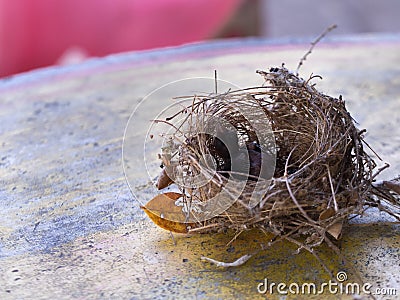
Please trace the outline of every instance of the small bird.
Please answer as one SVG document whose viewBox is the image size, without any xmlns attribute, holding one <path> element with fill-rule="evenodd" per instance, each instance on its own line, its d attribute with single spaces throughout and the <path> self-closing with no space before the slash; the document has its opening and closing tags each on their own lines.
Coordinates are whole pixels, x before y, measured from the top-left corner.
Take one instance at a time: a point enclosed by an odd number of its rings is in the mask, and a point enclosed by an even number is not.
<svg viewBox="0 0 400 300">
<path fill-rule="evenodd" d="M 210 152 L 213 155 L 217 162 L 217 171 L 221 171 L 221 175 L 222 174 L 227 177 L 228 173 L 227 172 L 231 171 L 231 163 L 232 155 L 237 153 L 239 149 L 238 137 L 235 131 L 227 128 L 217 123 L 216 129 L 216 133 L 212 140 Z"/>
<path fill-rule="evenodd" d="M 255 176 L 260 176 L 262 161 L 263 156 L 262 154 L 260 145 L 256 142 L 255 141 L 248 143 L 247 142 L 246 147 L 248 152 L 250 164 L 250 173 L 248 174 Z"/>
<path fill-rule="evenodd" d="M 223 160 L 223 162 L 218 170 L 222 174 L 228 175 L 229 172 L 231 172 L 232 177 L 238 179 L 246 179 L 255 180 L 260 174 L 262 159 L 261 149 L 257 142 L 253 142 L 247 143 L 246 147 L 240 147 L 236 131 L 225 127 L 218 124 L 216 128 L 216 135 L 213 139 L 212 146 L 215 154 Z M 251 178 L 247 176 L 251 174 Z"/>
</svg>

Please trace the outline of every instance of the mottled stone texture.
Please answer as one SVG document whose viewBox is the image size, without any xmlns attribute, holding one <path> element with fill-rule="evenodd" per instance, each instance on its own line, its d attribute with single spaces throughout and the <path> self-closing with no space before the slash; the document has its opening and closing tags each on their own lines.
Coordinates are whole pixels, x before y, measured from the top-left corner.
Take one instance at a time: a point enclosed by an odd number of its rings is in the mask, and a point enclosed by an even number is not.
<svg viewBox="0 0 400 300">
<path fill-rule="evenodd" d="M 296 255 L 294 246 L 280 243 L 254 257 L 241 267 L 222 270 L 199 260 L 202 255 L 225 261 L 232 261 L 265 243 L 268 238 L 261 233 L 252 232 L 244 233 L 227 247 L 234 235 L 175 236 L 176 246 L 168 233 L 156 227 L 139 209 L 139 204 L 131 194 L 123 174 L 121 150 L 125 126 L 135 105 L 152 90 L 170 81 L 195 76 L 213 76 L 214 69 L 218 69 L 218 77 L 243 87 L 262 84 L 262 80 L 254 71 L 286 63 L 286 67 L 294 70 L 300 58 L 308 48 L 307 44 L 287 45 L 272 44 L 262 40 L 248 40 L 195 45 L 158 51 L 125 54 L 91 61 L 75 66 L 40 70 L 0 81 L 0 299 L 105 299 L 196 298 L 258 298 L 257 285 L 267 277 L 271 282 L 311 282 L 320 283 L 330 279 L 313 256 L 303 251 Z M 365 139 L 392 167 L 380 177 L 389 179 L 400 173 L 400 36 L 375 36 L 366 38 L 349 38 L 319 45 L 300 70 L 304 78 L 313 72 L 324 78 L 316 87 L 335 97 L 342 95 L 360 127 L 369 129 Z M 344 255 L 360 274 L 361 278 L 376 287 L 396 288 L 400 294 L 400 276 L 398 271 L 400 250 L 399 225 L 370 225 L 346 228 L 340 244 Z M 340 270 L 348 270 L 349 282 L 356 281 L 356 276 L 326 246 L 319 249 L 321 257 L 335 274 Z M 140 198 L 142 193 L 157 193 L 150 186 L 147 174 L 142 174 L 147 187 L 141 182 L 131 184 L 136 196 Z M 391 220 L 373 210 L 366 219 L 357 220 L 373 222 Z M 137 135 L 143 134 L 150 124 L 144 120 L 137 123 Z M 160 105 L 154 102 L 154 110 Z"/>
</svg>

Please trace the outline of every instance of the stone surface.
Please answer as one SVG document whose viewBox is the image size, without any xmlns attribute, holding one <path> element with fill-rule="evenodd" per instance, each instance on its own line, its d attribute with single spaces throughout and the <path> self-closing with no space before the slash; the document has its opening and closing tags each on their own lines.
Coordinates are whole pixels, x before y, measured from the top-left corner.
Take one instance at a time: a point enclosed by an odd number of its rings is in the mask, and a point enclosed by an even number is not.
<svg viewBox="0 0 400 300">
<path fill-rule="evenodd" d="M 121 155 L 124 131 L 130 115 L 139 101 L 156 88 L 171 81 L 189 77 L 212 77 L 214 70 L 218 70 L 218 77 L 243 87 L 263 84 L 263 80 L 255 74 L 255 69 L 265 69 L 285 63 L 288 68 L 295 70 L 298 61 L 308 48 L 307 44 L 271 44 L 261 39 L 191 45 L 184 47 L 112 56 L 69 67 L 44 69 L 0 81 L 0 299 L 77 299 L 226 298 L 263 298 L 257 291 L 257 286 L 267 278 L 272 282 L 296 283 L 329 281 L 329 277 L 314 257 L 306 252 L 295 254 L 296 246 L 280 243 L 250 259 L 244 266 L 223 270 L 200 260 L 202 255 L 230 262 L 258 248 L 269 239 L 261 232 L 246 232 L 228 245 L 235 236 L 219 234 L 170 237 L 169 233 L 155 226 L 140 209 L 138 198 L 151 197 L 157 193 L 145 172 L 139 174 L 142 180 L 130 184 L 135 196 L 131 193 L 124 177 Z M 363 38 L 347 38 L 319 45 L 299 72 L 306 78 L 312 73 L 322 75 L 324 80 L 315 82 L 320 90 L 335 97 L 342 95 L 360 127 L 368 129 L 366 140 L 392 167 L 379 178 L 392 178 L 400 173 L 400 36 L 374 36 Z M 371 283 L 374 288 L 396 288 L 400 294 L 399 258 L 400 252 L 399 225 L 381 224 L 392 219 L 371 210 L 360 222 L 378 222 L 374 225 L 346 227 L 341 243 L 343 253 L 364 281 Z M 334 274 L 343 270 L 348 271 L 348 282 L 356 282 L 356 275 L 324 245 L 317 251 Z M 144 142 L 139 138 L 149 128 L 149 121 L 137 121 L 138 146 Z M 157 110 L 160 103 L 153 103 L 152 109 Z"/>
</svg>

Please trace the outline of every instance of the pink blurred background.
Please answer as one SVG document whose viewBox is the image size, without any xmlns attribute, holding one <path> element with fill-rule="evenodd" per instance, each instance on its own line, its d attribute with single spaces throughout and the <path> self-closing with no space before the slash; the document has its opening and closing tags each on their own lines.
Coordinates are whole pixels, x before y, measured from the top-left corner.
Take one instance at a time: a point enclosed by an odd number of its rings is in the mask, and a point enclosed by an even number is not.
<svg viewBox="0 0 400 300">
<path fill-rule="evenodd" d="M 377 1 L 373 0 L 304 0 L 300 1 L 292 0 L 0 0 L 0 77 L 5 76 L 55 64 L 65 64 L 79 62 L 88 57 L 95 56 L 99 57 L 114 53 L 163 47 L 218 38 L 256 36 L 284 39 L 290 42 L 293 37 L 303 37 L 311 41 L 330 25 L 335 23 L 340 26 L 329 35 L 369 33 L 373 32 L 400 33 L 400 19 L 398 15 L 400 8 L 400 1 L 396 0 Z"/>
<path fill-rule="evenodd" d="M 243 0 L 91 0 L 0 0 L 0 77 L 58 63 L 66 63 L 78 61 L 88 56 L 103 56 L 108 54 L 126 51 L 147 49 L 159 47 L 170 46 L 207 39 L 215 37 L 232 16 Z"/>
</svg>

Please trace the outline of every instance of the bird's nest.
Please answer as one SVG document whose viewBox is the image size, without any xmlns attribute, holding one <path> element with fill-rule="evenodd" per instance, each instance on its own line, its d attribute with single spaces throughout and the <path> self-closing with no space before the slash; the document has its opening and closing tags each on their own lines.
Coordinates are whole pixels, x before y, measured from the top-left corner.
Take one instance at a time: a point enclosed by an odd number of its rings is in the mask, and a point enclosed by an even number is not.
<svg viewBox="0 0 400 300">
<path fill-rule="evenodd" d="M 353 215 L 361 215 L 367 207 L 377 207 L 399 220 L 399 186 L 396 181 L 376 183 L 375 178 L 386 166 L 379 168 L 369 153 L 374 153 L 363 139 L 364 130 L 358 130 L 342 98 L 333 98 L 318 91 L 312 82 L 316 75 L 306 80 L 291 72 L 283 66 L 257 72 L 265 78 L 265 84 L 261 87 L 238 90 L 210 96 L 193 96 L 192 103 L 167 121 L 183 116 L 174 129 L 169 141 L 170 148 L 165 147 L 161 157 L 165 167 L 158 181 L 159 189 L 174 182 L 181 191 L 184 214 L 188 232 L 223 231 L 230 228 L 240 232 L 254 227 L 271 232 L 278 237 L 289 240 L 307 249 L 311 249 L 325 241 L 340 236 L 343 224 Z"/>
<path fill-rule="evenodd" d="M 311 76 L 306 80 L 299 77 L 298 70 L 315 45 L 333 26 L 320 36 L 301 60 L 295 74 L 283 66 L 257 72 L 266 79 L 263 86 L 236 90 L 204 96 L 195 95 L 185 98 L 190 102 L 176 113 L 165 119 L 154 121 L 170 125 L 170 131 L 165 133 L 165 140 L 160 157 L 163 169 L 157 181 L 157 187 L 165 191 L 142 207 L 154 222 L 160 226 L 171 231 L 187 233 L 234 230 L 237 234 L 252 228 L 257 228 L 275 235 L 274 241 L 287 240 L 310 252 L 320 260 L 312 249 L 325 242 L 340 255 L 340 250 L 331 242 L 340 237 L 343 225 L 353 216 L 362 215 L 369 207 L 377 207 L 400 222 L 400 177 L 389 181 L 376 181 L 376 177 L 388 164 L 378 167 L 373 158 L 381 159 L 363 139 L 364 130 L 359 130 L 347 109 L 342 97 L 334 98 L 318 91 L 313 81 L 321 76 Z M 209 258 L 204 258 L 220 266 L 236 266 L 245 262 L 252 255 L 245 255 L 232 263 L 219 262 Z M 164 189 L 173 183 L 181 192 L 175 193 Z M 331 271 L 322 263 L 326 271 Z"/>
</svg>

